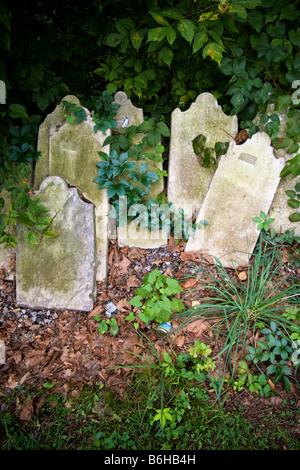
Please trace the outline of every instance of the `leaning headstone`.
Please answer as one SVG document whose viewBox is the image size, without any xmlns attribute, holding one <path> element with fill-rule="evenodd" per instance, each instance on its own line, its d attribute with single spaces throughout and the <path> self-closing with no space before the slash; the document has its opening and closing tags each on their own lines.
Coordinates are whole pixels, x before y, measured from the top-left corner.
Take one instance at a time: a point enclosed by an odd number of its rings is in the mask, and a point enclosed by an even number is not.
<svg viewBox="0 0 300 470">
<path fill-rule="evenodd" d="M 47 115 L 44 121 L 39 127 L 37 149 L 40 153 L 37 164 L 36 165 L 34 179 L 34 188 L 38 190 L 42 182 L 49 174 L 49 149 L 50 129 L 54 127 L 58 129 L 66 120 L 64 108 L 62 101 L 67 101 L 71 103 L 80 104 L 79 100 L 76 96 L 70 95 L 66 95 L 63 99 L 56 107 L 53 112 Z"/>
<path fill-rule="evenodd" d="M 144 117 L 142 108 L 138 108 L 133 105 L 130 99 L 128 99 L 125 92 L 119 91 L 114 96 L 114 103 L 119 104 L 119 106 L 115 119 L 117 123 L 117 133 L 124 134 L 127 127 L 134 126 L 138 126 L 143 123 Z M 164 189 L 164 182 L 162 178 L 156 182 L 152 183 L 147 196 L 146 199 L 150 198 L 155 199 Z M 137 166 L 137 167 L 146 162 L 148 163 L 148 171 L 152 171 L 156 172 L 159 168 L 160 171 L 164 170 L 162 162 L 142 158 L 142 159 L 138 161 L 134 160 Z M 134 145 L 139 145 L 145 136 L 143 132 L 138 132 L 132 139 Z M 153 147 L 149 146 L 145 149 L 145 153 L 155 153 Z M 132 179 L 131 183 L 135 186 L 136 184 Z M 126 176 L 127 171 L 123 176 Z"/>
<path fill-rule="evenodd" d="M 166 233 L 156 230 L 152 232 L 133 221 L 118 228 L 118 241 L 121 246 L 131 246 L 145 248 L 155 248 L 167 245 Z M 114 95 L 114 103 L 120 104 L 114 119 L 117 121 L 117 133 L 124 134 L 127 127 L 134 126 L 138 126 L 143 123 L 144 119 L 143 110 L 134 106 L 131 101 L 124 92 L 120 91 Z M 145 199 L 151 198 L 155 200 L 160 193 L 164 190 L 164 182 L 162 178 L 156 182 L 152 183 L 148 193 Z M 163 170 L 163 164 L 154 160 L 149 160 L 143 157 L 140 161 L 133 160 L 139 169 L 141 164 L 148 163 L 148 167 L 147 171 L 152 171 Z M 145 136 L 143 132 L 138 132 L 132 139 L 134 145 L 139 145 Z M 150 146 L 145 149 L 145 153 L 154 153 L 154 149 Z M 134 180 L 130 180 L 134 187 L 137 185 Z M 127 171 L 122 175 L 122 179 L 126 178 Z"/>
<path fill-rule="evenodd" d="M 257 224 L 253 221 L 254 217 L 259 216 L 261 211 L 268 212 L 280 180 L 280 173 L 284 165 L 284 158 L 276 159 L 270 144 L 270 137 L 265 133 L 258 133 L 241 145 L 231 143 L 227 154 L 222 157 L 200 211 L 197 221 L 206 220 L 210 225 L 196 230 L 194 238 L 189 240 L 186 246 L 186 252 L 196 251 L 219 258 L 224 267 L 246 266 L 258 237 Z"/>
<path fill-rule="evenodd" d="M 300 236 L 300 223 L 294 223 L 289 220 L 289 216 L 297 210 L 290 207 L 287 202 L 289 198 L 284 191 L 294 190 L 294 185 L 300 181 L 300 176 L 295 177 L 288 175 L 281 179 L 269 211 L 269 217 L 274 218 L 274 221 L 271 226 L 274 229 L 279 233 L 285 232 L 287 230 L 294 230 L 296 235 Z M 274 111 L 274 104 L 270 104 L 267 109 L 267 114 L 270 115 L 274 113 L 277 114 L 281 122 L 277 136 L 278 138 L 286 137 L 286 133 L 288 117 L 287 118 L 288 109 L 279 111 Z M 286 148 L 278 149 L 273 149 L 275 157 L 280 158 L 284 158 L 285 162 L 295 157 L 299 152 L 291 154 L 287 153 Z M 259 125 L 260 116 L 258 115 L 253 122 L 257 125 Z M 261 126 L 262 129 L 265 126 Z"/>
<path fill-rule="evenodd" d="M 62 178 L 55 176 L 50 176 L 45 179 L 36 195 L 42 204 L 49 208 L 49 213 L 52 219 L 49 229 L 55 232 L 57 236 L 53 238 L 43 237 L 37 247 L 31 247 L 26 240 L 27 229 L 23 226 L 17 226 L 18 240 L 17 250 L 16 297 L 18 305 L 31 308 L 62 309 L 85 311 L 89 311 L 93 308 L 96 292 L 95 268 L 96 264 L 96 250 L 94 216 L 94 205 L 80 199 L 76 188 L 69 188 Z"/>
<path fill-rule="evenodd" d="M 237 134 L 238 128 L 237 116 L 227 116 L 222 110 L 217 101 L 211 93 L 201 93 L 187 111 L 183 112 L 178 108 L 173 111 L 171 117 L 171 135 L 169 156 L 168 181 L 168 200 L 178 207 L 182 205 L 191 205 L 196 207 L 202 204 L 213 175 L 210 169 L 201 166 L 195 153 L 193 147 L 193 140 L 202 135 L 206 138 L 206 147 L 214 147 L 217 142 L 229 142 L 233 140 Z"/>
<path fill-rule="evenodd" d="M 143 113 L 143 109 L 135 107 L 127 96 L 125 92 L 119 91 L 114 95 L 114 103 L 119 104 L 119 108 L 118 108 L 114 119 L 117 123 L 117 127 L 118 133 L 125 133 L 126 128 L 132 126 L 139 126 L 143 122 L 144 118 Z"/>
<path fill-rule="evenodd" d="M 106 278 L 107 270 L 108 236 L 108 201 L 106 189 L 99 190 L 98 185 L 93 182 L 97 175 L 97 169 L 96 165 L 100 160 L 99 151 L 109 152 L 109 146 L 103 147 L 103 143 L 110 131 L 105 135 L 100 131 L 94 132 L 94 124 L 90 113 L 85 107 L 86 119 L 80 123 L 72 124 L 65 120 L 61 122 L 63 110 L 60 104 L 54 112 L 55 116 L 49 115 L 46 119 L 39 134 L 39 148 L 41 155 L 37 163 L 35 189 L 42 176 L 56 175 L 65 179 L 69 185 L 74 186 L 79 190 L 82 196 L 95 205 L 97 249 L 97 280 L 101 281 Z M 67 96 L 64 100 L 79 104 L 78 100 Z"/>
</svg>

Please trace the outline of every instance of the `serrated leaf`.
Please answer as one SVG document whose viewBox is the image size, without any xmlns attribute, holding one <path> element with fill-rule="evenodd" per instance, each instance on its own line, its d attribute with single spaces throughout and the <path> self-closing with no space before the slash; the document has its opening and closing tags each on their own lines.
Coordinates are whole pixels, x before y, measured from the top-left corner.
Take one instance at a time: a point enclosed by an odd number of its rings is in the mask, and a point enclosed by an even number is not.
<svg viewBox="0 0 300 470">
<path fill-rule="evenodd" d="M 125 37 L 123 35 L 116 33 L 113 33 L 109 34 L 106 40 L 106 45 L 110 46 L 111 47 L 116 47 L 123 41 L 121 40 Z"/>
<path fill-rule="evenodd" d="M 10 110 L 9 114 L 11 118 L 22 118 L 29 119 L 29 117 L 24 106 L 19 104 L 10 104 L 9 106 L 9 110 Z"/>
<path fill-rule="evenodd" d="M 196 33 L 193 39 L 193 54 L 203 47 L 206 42 L 207 42 L 208 38 L 207 33 L 203 30 L 197 32 Z"/>
<path fill-rule="evenodd" d="M 154 41 L 162 41 L 164 38 L 166 34 L 166 27 L 157 27 L 159 28 L 154 28 L 148 31 L 148 37 L 147 42 Z"/>
<path fill-rule="evenodd" d="M 137 31 L 131 31 L 130 36 L 131 41 L 133 46 L 137 51 L 141 45 L 141 44 L 143 40 L 143 34 L 139 31 L 135 30 Z"/>
<path fill-rule="evenodd" d="M 208 56 L 214 61 L 220 65 L 222 57 L 223 57 L 223 51 L 222 47 L 218 44 L 214 42 L 210 42 L 204 47 L 203 52 L 203 57 L 204 59 Z"/>
<path fill-rule="evenodd" d="M 192 21 L 187 19 L 180 20 L 177 26 L 178 30 L 183 37 L 190 43 L 192 42 L 195 32 L 195 25 Z"/>
<path fill-rule="evenodd" d="M 53 231 L 44 230 L 46 231 L 42 232 L 44 233 L 42 234 L 48 238 L 55 238 L 57 235 L 57 233 Z"/>
<path fill-rule="evenodd" d="M 172 45 L 176 38 L 176 31 L 170 26 L 168 26 L 165 31 L 166 37 L 170 45 Z"/>
<path fill-rule="evenodd" d="M 170 67 L 172 61 L 174 56 L 174 53 L 169 47 L 165 46 L 160 50 L 159 54 L 159 58 Z"/>
<path fill-rule="evenodd" d="M 128 303 L 133 306 L 137 307 L 141 307 L 142 306 L 141 297 L 140 295 L 136 295 L 138 296 L 134 296 Z"/>
<path fill-rule="evenodd" d="M 154 12 L 150 12 L 151 15 L 155 21 L 164 26 L 168 26 L 169 24 L 169 23 L 161 14 Z"/>
<path fill-rule="evenodd" d="M 39 240 L 37 234 L 31 230 L 26 234 L 26 240 L 30 246 L 36 247 L 39 243 Z"/>
</svg>

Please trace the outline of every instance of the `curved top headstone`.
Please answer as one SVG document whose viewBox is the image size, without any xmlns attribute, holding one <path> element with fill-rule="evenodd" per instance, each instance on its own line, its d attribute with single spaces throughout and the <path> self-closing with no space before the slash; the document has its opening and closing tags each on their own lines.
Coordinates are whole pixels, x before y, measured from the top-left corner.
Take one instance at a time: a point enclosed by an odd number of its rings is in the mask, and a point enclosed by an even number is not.
<svg viewBox="0 0 300 470">
<path fill-rule="evenodd" d="M 238 131 L 238 123 L 237 116 L 229 116 L 225 114 L 215 98 L 211 93 L 201 93 L 187 111 L 182 111 L 178 108 L 174 110 L 171 116 L 171 135 L 169 156 L 168 183 L 168 199 L 176 206 L 191 205 L 196 206 L 202 204 L 212 178 L 212 172 L 208 169 L 201 166 L 195 153 L 193 147 L 193 140 L 202 134 L 206 139 L 206 146 L 213 148 L 216 142 L 229 142 L 234 139 Z"/>
</svg>

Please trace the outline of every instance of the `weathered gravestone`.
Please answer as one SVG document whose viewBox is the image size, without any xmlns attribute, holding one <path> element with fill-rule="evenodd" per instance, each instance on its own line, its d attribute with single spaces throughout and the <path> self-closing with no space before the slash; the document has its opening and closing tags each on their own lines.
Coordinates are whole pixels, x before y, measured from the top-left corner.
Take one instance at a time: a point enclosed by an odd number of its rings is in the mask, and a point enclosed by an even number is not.
<svg viewBox="0 0 300 470">
<path fill-rule="evenodd" d="M 288 230 L 294 230 L 296 235 L 300 236 L 300 223 L 294 223 L 289 220 L 289 216 L 298 210 L 289 206 L 287 202 L 288 201 L 288 197 L 285 192 L 287 190 L 293 190 L 296 183 L 300 181 L 300 176 L 295 177 L 288 175 L 281 179 L 269 211 L 268 216 L 275 219 L 271 226 L 274 229 L 279 233 Z M 266 112 L 270 117 L 273 113 L 279 116 L 280 122 L 279 133 L 278 131 L 277 138 L 286 137 L 286 133 L 288 121 L 289 120 L 287 116 L 289 110 L 287 109 L 279 111 L 274 111 L 274 104 L 270 104 Z M 287 148 L 278 149 L 274 148 L 273 151 L 276 158 L 284 158 L 285 162 L 295 157 L 300 152 L 292 153 L 294 154 L 287 153 Z M 259 125 L 260 115 L 258 115 L 253 122 L 257 125 Z M 261 130 L 265 127 L 263 126 L 259 126 Z"/>
<path fill-rule="evenodd" d="M 133 125 L 137 127 L 144 122 L 143 110 L 134 106 L 131 101 L 127 97 L 126 93 L 119 91 L 114 96 L 114 102 L 120 105 L 114 118 L 117 123 L 117 133 L 125 133 L 126 128 Z M 155 199 L 164 189 L 163 177 L 159 181 L 152 183 L 147 196 L 146 199 L 150 198 Z M 138 167 L 142 164 L 146 162 L 148 163 L 148 171 L 157 171 L 157 169 L 162 171 L 163 167 L 162 162 L 158 162 L 154 160 L 150 160 L 143 157 L 140 161 L 133 160 Z M 143 132 L 138 132 L 133 138 L 133 144 L 136 145 L 140 144 L 145 136 Z M 154 149 L 150 146 L 145 149 L 145 153 L 155 153 Z M 135 185 L 134 179 L 130 181 Z M 129 172 L 125 172 L 125 175 Z"/>
<path fill-rule="evenodd" d="M 72 124 L 65 120 L 62 102 L 52 114 L 48 115 L 45 121 L 40 127 L 39 133 L 38 148 L 41 154 L 37 163 L 34 189 L 38 189 L 41 179 L 51 175 L 56 175 L 65 179 L 67 183 L 78 188 L 82 196 L 95 205 L 97 252 L 97 280 L 101 281 L 106 278 L 107 270 L 108 236 L 108 201 L 106 189 L 99 190 L 97 185 L 93 181 L 97 175 L 96 163 L 100 161 L 99 151 L 109 152 L 109 146 L 103 147 L 103 143 L 110 131 L 105 135 L 100 131 L 94 133 L 94 124 L 90 113 L 85 107 L 86 119 L 80 123 Z M 79 104 L 78 99 L 72 96 L 67 96 L 63 100 Z"/>
<path fill-rule="evenodd" d="M 18 305 L 33 308 L 64 309 L 84 311 L 90 311 L 93 307 L 96 294 L 96 281 L 95 277 L 96 259 L 96 250 L 94 212 L 94 206 L 80 199 L 76 188 L 68 188 L 66 183 L 62 178 L 55 176 L 45 178 L 36 196 L 40 199 L 40 203 L 49 208 L 52 221 L 48 230 L 52 230 L 58 235 L 54 238 L 42 238 L 39 245 L 35 247 L 30 246 L 26 240 L 27 229 L 23 226 L 17 226 L 17 233 L 19 241 L 17 248 L 16 297 Z"/>
<path fill-rule="evenodd" d="M 200 208 L 213 176 L 211 170 L 200 165 L 198 158 L 193 149 L 193 141 L 199 136 L 204 136 L 206 139 L 205 147 L 214 147 L 217 142 L 229 142 L 233 140 L 237 134 L 238 128 L 237 116 L 227 116 L 222 110 L 217 101 L 211 93 L 201 93 L 187 111 L 182 112 L 179 108 L 175 109 L 172 113 L 171 120 L 171 135 L 169 156 L 168 181 L 168 200 L 178 207 L 190 207 L 190 215 L 192 215 L 194 208 Z"/>
<path fill-rule="evenodd" d="M 127 223 L 118 228 L 118 241 L 121 246 L 132 246 L 144 248 L 155 248 L 167 245 L 167 238 L 166 233 L 158 230 L 150 231 L 134 221 Z M 117 123 L 117 133 L 124 134 L 126 129 L 131 126 L 138 126 L 143 123 L 144 117 L 142 108 L 135 107 L 127 96 L 125 92 L 119 91 L 114 96 L 114 102 L 120 105 L 114 118 Z M 155 199 L 164 190 L 164 183 L 163 178 L 156 182 L 152 183 L 148 194 L 145 198 L 148 199 L 150 198 Z M 162 162 L 143 158 L 139 161 L 133 160 L 137 167 L 146 162 L 148 163 L 148 167 L 147 171 L 152 171 L 156 172 L 158 168 L 161 172 L 163 168 Z M 145 136 L 144 133 L 139 132 L 132 138 L 134 146 L 140 144 Z M 135 207 L 127 207 L 128 215 L 134 215 Z M 154 149 L 150 146 L 145 149 L 145 153 L 154 153 Z M 122 177 L 124 179 L 129 172 L 128 170 Z M 135 186 L 137 183 L 133 180 L 129 180 Z"/>
<path fill-rule="evenodd" d="M 206 220 L 210 225 L 196 231 L 194 239 L 189 239 L 185 251 L 199 251 L 205 254 L 214 256 L 220 260 L 224 267 L 246 266 L 258 237 L 258 232 L 253 218 L 260 215 L 260 211 L 268 212 L 280 180 L 280 173 L 284 165 L 284 159 L 275 159 L 269 136 L 265 133 L 258 133 L 241 145 L 230 144 L 227 154 L 222 157 L 200 211 L 197 221 Z"/>
</svg>

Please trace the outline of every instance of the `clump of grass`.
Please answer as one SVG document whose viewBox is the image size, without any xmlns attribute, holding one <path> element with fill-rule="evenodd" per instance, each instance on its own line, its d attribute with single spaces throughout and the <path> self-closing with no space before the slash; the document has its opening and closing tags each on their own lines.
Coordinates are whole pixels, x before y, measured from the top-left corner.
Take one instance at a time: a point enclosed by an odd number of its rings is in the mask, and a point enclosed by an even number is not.
<svg viewBox="0 0 300 470">
<path fill-rule="evenodd" d="M 297 290 L 297 280 L 284 278 L 281 272 L 283 264 L 277 261 L 277 247 L 264 242 L 260 236 L 257 248 L 246 268 L 247 276 L 247 281 L 241 281 L 236 270 L 233 279 L 218 258 L 214 258 L 217 272 L 217 277 L 209 273 L 201 266 L 193 271 L 192 278 L 199 272 L 203 272 L 208 278 L 205 288 L 212 293 L 209 297 L 201 298 L 201 303 L 197 306 L 175 316 L 185 320 L 185 324 L 196 319 L 202 319 L 211 323 L 213 332 L 210 340 L 215 344 L 219 344 L 219 351 L 214 358 L 221 358 L 219 380 L 217 386 L 219 395 L 223 387 L 225 375 L 230 368 L 233 377 L 236 372 L 238 360 L 246 349 L 247 338 L 254 335 L 256 329 L 266 327 L 272 322 L 276 322 L 292 342 L 290 336 L 296 327 L 295 322 L 282 315 L 285 305 L 299 295 L 299 287 Z"/>
</svg>

